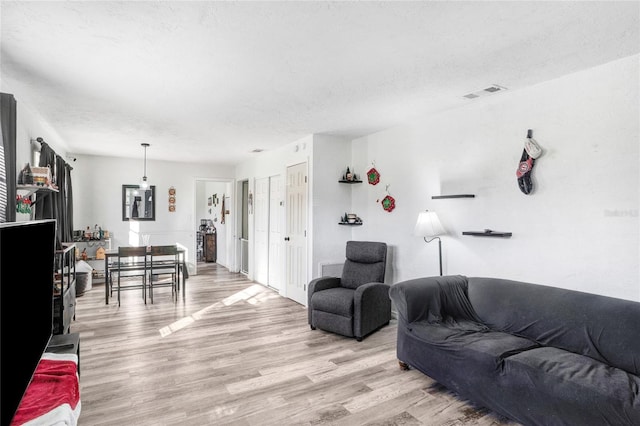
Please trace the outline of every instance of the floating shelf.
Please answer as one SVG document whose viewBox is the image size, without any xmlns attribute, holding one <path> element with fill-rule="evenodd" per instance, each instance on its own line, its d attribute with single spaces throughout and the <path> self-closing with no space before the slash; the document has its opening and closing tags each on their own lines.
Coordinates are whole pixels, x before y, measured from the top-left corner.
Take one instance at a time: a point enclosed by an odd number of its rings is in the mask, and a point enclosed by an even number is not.
<svg viewBox="0 0 640 426">
<path fill-rule="evenodd" d="M 352 184 L 357 183 L 361 183 L 364 181 L 360 180 L 340 180 L 337 182 L 342 183 Z"/>
<path fill-rule="evenodd" d="M 484 237 L 501 237 L 505 238 L 513 236 L 511 232 L 501 232 L 489 230 L 484 230 L 486 231 L 466 231 L 462 232 L 462 235 L 466 235 Z"/>
<path fill-rule="evenodd" d="M 346 222 L 338 222 L 339 225 L 354 226 L 358 226 L 363 225 L 363 222 L 350 223 Z"/>
<path fill-rule="evenodd" d="M 24 190 L 28 190 L 33 191 L 42 190 L 49 191 L 58 192 L 58 189 L 54 188 L 54 187 L 42 185 L 26 184 L 18 184 L 15 189 Z"/>
<path fill-rule="evenodd" d="M 442 199 L 461 198 L 473 198 L 476 196 L 473 194 L 455 194 L 451 195 L 444 195 L 434 196 L 430 197 L 433 199 Z"/>
</svg>

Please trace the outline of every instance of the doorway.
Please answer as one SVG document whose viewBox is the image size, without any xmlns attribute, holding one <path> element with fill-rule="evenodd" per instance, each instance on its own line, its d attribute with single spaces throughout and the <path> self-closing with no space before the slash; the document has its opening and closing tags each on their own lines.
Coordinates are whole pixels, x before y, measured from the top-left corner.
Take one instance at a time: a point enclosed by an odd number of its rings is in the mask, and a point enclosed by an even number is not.
<svg viewBox="0 0 640 426">
<path fill-rule="evenodd" d="M 198 262 L 204 262 L 203 247 L 204 241 L 199 238 L 201 235 L 200 228 L 203 223 L 212 225 L 215 229 L 216 235 L 216 258 L 215 262 L 231 271 L 237 271 L 235 249 L 236 245 L 235 236 L 235 221 L 233 215 L 228 214 L 233 199 L 234 179 L 222 179 L 196 178 L 194 183 L 195 201 L 193 220 L 193 251 L 196 255 L 192 273 L 197 274 Z"/>
</svg>

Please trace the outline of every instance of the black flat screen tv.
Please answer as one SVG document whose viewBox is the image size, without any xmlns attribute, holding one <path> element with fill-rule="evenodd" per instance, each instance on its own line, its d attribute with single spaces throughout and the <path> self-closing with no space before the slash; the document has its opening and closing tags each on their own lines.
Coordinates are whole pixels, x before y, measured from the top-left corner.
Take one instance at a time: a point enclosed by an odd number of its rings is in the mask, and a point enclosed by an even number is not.
<svg viewBox="0 0 640 426">
<path fill-rule="evenodd" d="M 39 220 L 23 222 L 0 223 L 0 421 L 2 426 L 9 425 L 32 378 L 34 372 L 52 336 L 53 322 L 53 304 L 54 290 L 53 282 L 56 220 Z"/>
</svg>

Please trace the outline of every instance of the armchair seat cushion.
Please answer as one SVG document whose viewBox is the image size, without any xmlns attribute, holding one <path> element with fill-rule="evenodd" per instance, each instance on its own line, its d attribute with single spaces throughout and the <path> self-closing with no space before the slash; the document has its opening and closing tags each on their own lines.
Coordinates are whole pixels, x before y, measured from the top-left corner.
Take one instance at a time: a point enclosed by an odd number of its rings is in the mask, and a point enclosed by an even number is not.
<svg viewBox="0 0 640 426">
<path fill-rule="evenodd" d="M 332 288 L 313 294 L 311 299 L 314 310 L 328 312 L 346 317 L 353 317 L 354 305 L 353 301 L 355 292 L 351 289 L 340 287 L 338 288 Z"/>
</svg>

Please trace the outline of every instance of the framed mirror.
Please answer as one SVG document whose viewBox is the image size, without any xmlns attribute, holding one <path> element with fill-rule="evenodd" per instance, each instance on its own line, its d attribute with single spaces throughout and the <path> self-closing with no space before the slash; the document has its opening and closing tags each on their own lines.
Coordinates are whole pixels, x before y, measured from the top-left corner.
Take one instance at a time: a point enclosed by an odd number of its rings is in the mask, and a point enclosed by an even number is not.
<svg viewBox="0 0 640 426">
<path fill-rule="evenodd" d="M 125 221 L 133 220 L 140 221 L 155 221 L 155 186 L 151 185 L 148 189 L 144 190 L 140 189 L 139 185 L 122 185 L 122 220 Z"/>
</svg>

